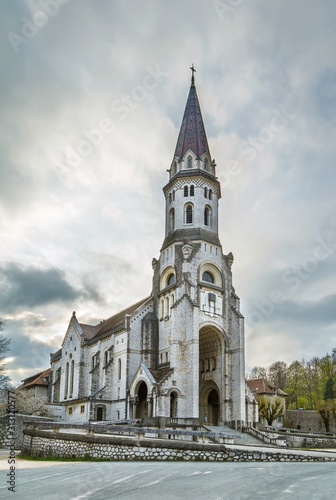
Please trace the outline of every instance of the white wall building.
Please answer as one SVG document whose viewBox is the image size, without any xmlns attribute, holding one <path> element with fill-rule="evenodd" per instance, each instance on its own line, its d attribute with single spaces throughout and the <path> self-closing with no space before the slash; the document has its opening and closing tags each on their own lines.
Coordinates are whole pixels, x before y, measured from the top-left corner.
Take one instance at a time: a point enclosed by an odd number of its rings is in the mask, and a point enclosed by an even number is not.
<svg viewBox="0 0 336 500">
<path fill-rule="evenodd" d="M 218 235 L 218 208 L 221 195 L 220 184 L 216 176 L 216 163 L 211 157 L 195 86 L 193 74 L 189 93 L 175 152 L 169 172 L 169 181 L 163 189 L 166 203 L 165 218 L 165 237 L 158 260 L 153 258 L 153 288 L 150 296 L 96 326 L 80 324 L 73 312 L 61 349 L 51 356 L 51 403 L 66 406 L 65 413 L 66 421 L 110 420 L 138 418 L 160 419 L 188 424 L 208 423 L 213 425 L 228 424 L 237 426 L 258 421 L 257 407 L 254 397 L 245 384 L 244 338 L 244 318 L 240 312 L 239 301 L 232 284 L 233 254 L 224 255 Z"/>
</svg>

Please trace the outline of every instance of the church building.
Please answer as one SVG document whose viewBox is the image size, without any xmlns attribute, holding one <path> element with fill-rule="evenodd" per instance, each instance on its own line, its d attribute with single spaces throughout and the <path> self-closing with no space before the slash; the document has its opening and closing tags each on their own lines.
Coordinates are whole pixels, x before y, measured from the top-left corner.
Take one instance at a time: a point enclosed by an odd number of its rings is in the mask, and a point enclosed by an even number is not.
<svg viewBox="0 0 336 500">
<path fill-rule="evenodd" d="M 153 287 L 149 296 L 97 325 L 81 324 L 73 313 L 60 350 L 51 355 L 49 409 L 68 422 L 107 421 L 142 419 L 148 424 L 215 425 L 231 425 L 238 427 L 258 421 L 258 413 L 255 398 L 245 381 L 244 334 L 244 319 L 240 311 L 240 301 L 233 286 L 232 275 L 233 254 L 223 254 L 218 234 L 218 213 L 221 190 L 216 173 L 216 164 L 211 156 L 195 85 L 193 66 L 191 84 L 174 155 L 170 166 L 168 182 L 163 188 L 165 200 L 165 236 L 158 259 L 152 259 Z"/>
</svg>

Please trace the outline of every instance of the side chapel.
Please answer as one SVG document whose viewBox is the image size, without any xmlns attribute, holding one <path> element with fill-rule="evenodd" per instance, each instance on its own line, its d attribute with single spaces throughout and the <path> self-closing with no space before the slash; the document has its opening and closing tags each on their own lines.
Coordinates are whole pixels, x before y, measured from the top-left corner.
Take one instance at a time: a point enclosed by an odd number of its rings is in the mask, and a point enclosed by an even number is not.
<svg viewBox="0 0 336 500">
<path fill-rule="evenodd" d="M 158 259 L 153 258 L 153 288 L 149 296 L 97 325 L 81 324 L 73 313 L 60 350 L 51 355 L 50 394 L 50 409 L 61 409 L 61 419 L 70 422 L 83 422 L 91 420 L 103 420 L 146 419 L 147 424 L 154 423 L 195 425 L 202 424 L 241 426 L 258 422 L 258 410 L 255 398 L 245 381 L 244 338 L 244 319 L 240 311 L 240 302 L 232 283 L 233 253 L 224 254 L 218 235 L 218 211 L 221 189 L 216 173 L 216 164 L 211 156 L 195 85 L 193 66 L 191 84 L 167 183 L 163 189 L 165 200 L 165 236 Z"/>
</svg>

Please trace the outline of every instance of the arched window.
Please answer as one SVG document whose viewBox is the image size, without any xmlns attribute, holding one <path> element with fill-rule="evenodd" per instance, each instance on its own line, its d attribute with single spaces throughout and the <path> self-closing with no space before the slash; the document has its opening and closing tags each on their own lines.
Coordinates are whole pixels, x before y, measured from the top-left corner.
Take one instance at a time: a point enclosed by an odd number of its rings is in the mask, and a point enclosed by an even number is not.
<svg viewBox="0 0 336 500">
<path fill-rule="evenodd" d="M 187 168 L 192 168 L 192 157 L 190 156 L 188 156 L 187 161 Z"/>
<path fill-rule="evenodd" d="M 64 390 L 64 398 L 67 398 L 68 387 L 69 379 L 69 362 L 67 362 L 66 365 L 65 383 Z"/>
<path fill-rule="evenodd" d="M 92 371 L 95 367 L 95 356 L 92 356 L 91 365 L 91 366 Z"/>
<path fill-rule="evenodd" d="M 187 224 L 192 224 L 193 222 L 193 209 L 192 205 L 187 205 L 186 208 L 186 215 L 185 219 Z"/>
<path fill-rule="evenodd" d="M 194 185 L 191 185 L 190 188 L 190 196 L 194 196 Z"/>
<path fill-rule="evenodd" d="M 173 273 L 169 275 L 167 279 L 167 286 L 169 286 L 175 283 L 175 276 Z"/>
<path fill-rule="evenodd" d="M 173 190 L 173 196 L 172 194 L 173 198 L 173 201 L 175 201 L 175 190 Z"/>
<path fill-rule="evenodd" d="M 175 227 L 175 213 L 174 209 L 171 209 L 169 213 L 169 231 L 173 231 Z"/>
<path fill-rule="evenodd" d="M 105 366 L 108 364 L 109 360 L 109 353 L 107 349 L 104 354 L 104 362 Z"/>
<path fill-rule="evenodd" d="M 70 391 L 69 389 L 70 398 L 73 394 L 74 380 L 74 360 L 72 360 L 71 363 L 70 380 Z"/>
<path fill-rule="evenodd" d="M 206 158 L 204 161 L 204 169 L 207 170 L 208 168 L 208 161 Z"/>
<path fill-rule="evenodd" d="M 205 187 L 204 190 L 204 197 L 207 198 L 208 192 L 207 187 Z"/>
<path fill-rule="evenodd" d="M 213 199 L 212 198 L 212 191 L 210 188 L 209 193 L 209 200 Z"/>
<path fill-rule="evenodd" d="M 209 226 L 211 226 L 211 209 L 209 207 L 205 207 L 204 212 L 204 225 Z"/>
<path fill-rule="evenodd" d="M 164 302 L 162 298 L 161 303 L 161 318 L 165 317 L 164 316 Z"/>
<path fill-rule="evenodd" d="M 214 279 L 212 274 L 210 272 L 206 271 L 204 273 L 203 271 L 202 277 L 202 281 L 208 282 L 210 283 L 214 283 Z"/>
<path fill-rule="evenodd" d="M 184 197 L 188 197 L 188 186 L 184 186 Z"/>
<path fill-rule="evenodd" d="M 169 196 L 169 202 L 171 205 L 172 201 L 172 193 L 170 193 Z"/>
<path fill-rule="evenodd" d="M 118 379 L 121 380 L 121 360 L 119 357 L 118 362 Z"/>
<path fill-rule="evenodd" d="M 174 304 L 174 294 L 172 294 L 171 299 L 171 303 L 173 307 Z"/>
<path fill-rule="evenodd" d="M 166 316 L 170 315 L 169 314 L 169 297 L 167 297 L 166 300 Z"/>
</svg>

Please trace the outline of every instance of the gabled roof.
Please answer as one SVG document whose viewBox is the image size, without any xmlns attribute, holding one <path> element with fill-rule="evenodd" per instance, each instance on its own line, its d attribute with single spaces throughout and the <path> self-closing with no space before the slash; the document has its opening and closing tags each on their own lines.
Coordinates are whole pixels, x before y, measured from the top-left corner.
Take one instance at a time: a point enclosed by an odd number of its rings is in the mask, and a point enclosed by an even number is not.
<svg viewBox="0 0 336 500">
<path fill-rule="evenodd" d="M 179 134 L 175 151 L 175 156 L 182 159 L 189 149 L 195 154 L 197 158 L 202 157 L 206 152 L 211 157 L 204 125 L 195 85 L 194 82 L 194 77 L 192 77 L 191 85 L 182 122 Z"/>
<path fill-rule="evenodd" d="M 48 384 L 48 376 L 51 370 L 50 368 L 46 370 L 45 370 L 23 380 L 22 382 L 24 382 L 16 389 L 20 389 L 34 386 L 38 385 L 43 386 L 47 386 Z"/>
<path fill-rule="evenodd" d="M 288 396 L 288 394 L 283 391 L 279 388 L 265 379 L 263 378 L 258 378 L 260 379 L 256 379 L 248 380 L 246 381 L 248 385 L 256 394 L 263 395 L 263 394 L 274 395 Z"/>
<path fill-rule="evenodd" d="M 95 339 L 116 328 L 125 324 L 125 319 L 126 315 L 130 315 L 134 312 L 151 297 L 147 297 L 111 317 L 107 320 L 103 322 L 95 327 L 90 327 L 90 325 L 83 325 L 87 330 L 87 334 L 88 338 L 85 337 L 86 340 L 90 340 Z M 90 331 L 89 328 L 96 329 Z"/>
<path fill-rule="evenodd" d="M 173 371 L 170 367 L 163 367 L 165 368 L 157 369 L 153 369 L 149 368 L 149 370 L 156 382 L 158 383 L 164 379 L 169 373 Z"/>
</svg>

